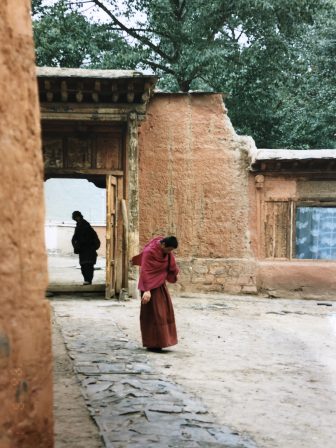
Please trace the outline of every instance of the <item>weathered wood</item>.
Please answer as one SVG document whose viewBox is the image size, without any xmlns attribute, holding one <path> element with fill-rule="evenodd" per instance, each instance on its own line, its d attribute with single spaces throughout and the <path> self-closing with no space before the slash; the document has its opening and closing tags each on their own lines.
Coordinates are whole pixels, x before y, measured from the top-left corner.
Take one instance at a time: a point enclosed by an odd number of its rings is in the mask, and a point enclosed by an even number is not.
<svg viewBox="0 0 336 448">
<path fill-rule="evenodd" d="M 119 99 L 119 91 L 117 82 L 113 82 L 111 86 L 112 94 L 112 101 L 115 103 L 117 103 Z"/>
<path fill-rule="evenodd" d="M 66 81 L 62 81 L 61 84 L 61 99 L 63 102 L 67 102 L 68 100 L 68 90 Z"/>
<path fill-rule="evenodd" d="M 289 250 L 290 229 L 289 225 L 290 213 L 290 205 L 288 201 L 269 201 L 265 203 L 265 254 L 266 258 L 289 258 L 288 248 Z"/>
<path fill-rule="evenodd" d="M 47 292 L 52 293 L 72 293 L 95 292 L 99 292 L 103 293 L 105 290 L 105 284 L 80 285 L 70 284 L 69 285 L 63 284 L 50 283 L 47 288 Z"/>
<path fill-rule="evenodd" d="M 295 213 L 295 205 L 293 200 L 290 200 L 289 209 L 289 238 L 288 259 L 292 259 L 294 255 L 294 251 L 296 235 L 296 227 L 295 222 L 296 224 Z"/>
<path fill-rule="evenodd" d="M 116 262 L 115 258 L 116 244 L 116 201 L 117 197 L 116 190 L 117 182 L 115 177 L 107 174 L 106 179 L 106 292 L 105 297 L 108 299 L 115 295 L 115 284 Z"/>
<path fill-rule="evenodd" d="M 128 230 L 129 226 L 127 208 L 126 200 L 122 198 L 121 205 L 122 215 L 123 227 L 124 255 L 123 276 L 123 285 L 127 290 L 128 288 L 128 274 L 129 258 L 129 254 L 128 241 L 129 243 Z"/>
<path fill-rule="evenodd" d="M 96 168 L 99 169 L 103 168 L 108 169 L 122 169 L 122 141 L 121 134 L 113 136 L 109 134 L 96 135 Z"/>
<path fill-rule="evenodd" d="M 78 170 L 82 170 L 95 169 L 109 171 L 121 171 L 123 167 L 123 136 L 125 131 L 122 127 L 114 128 L 110 126 L 105 127 L 74 124 L 62 124 L 49 128 L 43 122 L 43 150 L 46 168 L 54 168 Z M 101 174 L 98 170 L 97 174 Z M 56 137 L 60 135 L 63 137 Z"/>
<path fill-rule="evenodd" d="M 63 145 L 63 139 L 60 137 L 57 138 L 53 137 L 51 138 L 43 140 L 43 150 L 44 162 L 46 169 L 51 168 L 58 169 L 63 168 L 64 164 Z"/>
<path fill-rule="evenodd" d="M 133 103 L 135 98 L 135 93 L 133 92 L 128 92 L 127 95 L 127 100 L 129 103 Z"/>
<path fill-rule="evenodd" d="M 264 209 L 264 176 L 262 175 L 255 176 L 256 196 L 256 211 L 257 217 L 256 215 L 257 220 L 256 225 L 257 223 L 257 257 L 261 259 L 264 255 L 262 252 L 264 248 L 264 233 L 262 230 L 263 216 L 262 216 Z"/>
<path fill-rule="evenodd" d="M 45 112 L 41 111 L 41 117 L 43 120 L 62 121 L 87 121 L 102 122 L 106 121 L 111 122 L 127 122 L 129 113 L 129 111 L 122 113 L 120 111 L 104 113 L 105 112 L 81 113 L 72 113 L 74 112 L 69 113 L 63 112 L 64 113 L 54 112 Z M 138 119 L 142 120 L 145 119 L 145 114 L 140 114 Z"/>
<path fill-rule="evenodd" d="M 127 145 L 128 149 L 127 166 L 128 188 L 128 202 L 129 206 L 128 213 L 129 231 L 128 236 L 129 238 L 128 243 L 129 257 L 131 258 L 139 252 L 139 198 L 138 147 L 138 128 L 137 113 L 131 113 L 128 122 L 128 140 Z M 129 293 L 135 298 L 137 295 L 137 285 L 138 273 L 135 267 L 129 266 Z"/>
<path fill-rule="evenodd" d="M 54 93 L 50 91 L 46 92 L 46 97 L 48 102 L 52 102 L 54 97 Z"/>
<path fill-rule="evenodd" d="M 89 175 L 105 175 L 109 174 L 117 177 L 119 176 L 123 176 L 124 172 L 120 170 L 116 170 L 96 169 L 61 169 L 46 168 L 45 173 L 49 175 L 53 174 L 64 175 L 78 174 Z"/>
<path fill-rule="evenodd" d="M 82 82 L 78 82 L 77 85 L 76 100 L 79 104 L 80 103 L 82 102 L 84 97 L 83 90 L 83 84 Z"/>
<path fill-rule="evenodd" d="M 50 80 L 46 80 L 44 81 L 44 85 L 46 92 L 46 96 L 47 102 L 52 102 L 54 98 L 54 93 L 52 89 L 52 84 Z"/>
<path fill-rule="evenodd" d="M 121 289 L 123 285 L 123 254 L 124 250 L 123 231 L 123 222 L 122 211 L 123 187 L 123 178 L 118 176 L 117 181 L 117 202 L 116 225 L 116 287 L 115 285 L 116 294 L 119 294 Z"/>
<path fill-rule="evenodd" d="M 78 91 L 77 93 L 76 91 L 76 99 L 78 103 L 81 103 L 83 99 L 84 96 L 82 91 Z"/>
<path fill-rule="evenodd" d="M 65 168 L 84 169 L 92 168 L 92 140 L 84 137 L 69 137 L 67 140 L 66 165 Z"/>
</svg>

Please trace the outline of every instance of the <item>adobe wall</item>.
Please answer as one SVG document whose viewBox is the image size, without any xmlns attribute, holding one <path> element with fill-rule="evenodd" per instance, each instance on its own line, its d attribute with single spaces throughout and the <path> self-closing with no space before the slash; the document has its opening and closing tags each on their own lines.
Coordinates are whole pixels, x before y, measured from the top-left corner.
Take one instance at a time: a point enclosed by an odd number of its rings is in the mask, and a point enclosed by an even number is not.
<svg viewBox="0 0 336 448">
<path fill-rule="evenodd" d="M 0 14 L 0 109 L 1 113 L 0 128 L 0 176 L 1 180 L 0 199 L 0 235 L 1 247 L 0 282 L 0 448 L 48 448 L 53 446 L 52 397 L 52 369 L 49 308 L 44 296 L 47 281 L 44 245 L 44 225 L 42 159 L 40 146 L 39 119 L 31 25 L 29 9 L 30 0 L 2 0 Z"/>
<path fill-rule="evenodd" d="M 140 207 L 139 214 L 141 247 L 153 236 L 163 234 L 175 234 L 181 243 L 177 253 L 181 270 L 178 288 L 182 291 L 196 292 L 221 291 L 237 293 L 242 292 L 256 292 L 256 267 L 250 246 L 249 220 L 248 173 L 248 148 L 254 145 L 252 139 L 237 136 L 228 117 L 220 94 L 157 94 L 150 101 L 145 122 L 141 124 L 139 132 L 139 185 Z"/>
<path fill-rule="evenodd" d="M 303 174 L 282 176 L 274 173 L 268 173 L 266 176 L 250 173 L 250 230 L 253 253 L 257 259 L 256 282 L 258 292 L 273 297 L 279 297 L 313 299 L 334 299 L 336 288 L 336 261 L 328 260 L 301 260 L 295 258 L 295 234 L 288 237 L 292 240 L 292 247 L 287 248 L 287 257 L 281 258 L 269 258 L 265 252 L 265 227 L 266 217 L 265 212 L 268 204 L 275 202 L 284 203 L 301 204 L 307 201 L 313 201 L 317 204 L 320 198 L 324 201 L 335 201 L 336 195 L 336 180 L 325 180 L 315 179 Z M 279 219 L 274 231 L 274 237 L 284 231 L 289 232 L 290 224 L 288 220 Z M 295 233 L 295 219 L 293 219 L 292 228 Z"/>
</svg>

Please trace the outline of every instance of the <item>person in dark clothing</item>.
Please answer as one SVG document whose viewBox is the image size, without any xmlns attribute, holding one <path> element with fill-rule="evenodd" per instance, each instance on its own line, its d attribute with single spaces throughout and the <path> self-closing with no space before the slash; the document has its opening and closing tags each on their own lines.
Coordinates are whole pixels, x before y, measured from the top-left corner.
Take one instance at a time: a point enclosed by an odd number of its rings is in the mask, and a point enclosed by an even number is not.
<svg viewBox="0 0 336 448">
<path fill-rule="evenodd" d="M 72 238 L 72 244 L 74 249 L 74 253 L 79 255 L 79 262 L 81 266 L 81 271 L 84 278 L 84 282 L 83 285 L 88 285 L 92 283 L 94 272 L 94 266 L 97 260 L 97 254 L 96 250 L 100 247 L 100 242 L 97 234 L 90 224 L 84 218 L 80 211 L 74 211 L 71 218 L 77 222 L 74 234 Z"/>
</svg>

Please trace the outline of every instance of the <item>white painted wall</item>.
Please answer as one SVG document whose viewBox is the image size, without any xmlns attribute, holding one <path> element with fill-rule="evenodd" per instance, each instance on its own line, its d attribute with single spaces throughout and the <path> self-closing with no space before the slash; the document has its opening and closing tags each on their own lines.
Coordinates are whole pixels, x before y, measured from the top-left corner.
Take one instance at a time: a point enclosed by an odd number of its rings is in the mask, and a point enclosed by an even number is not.
<svg viewBox="0 0 336 448">
<path fill-rule="evenodd" d="M 74 223 L 71 217 L 73 210 L 78 210 L 83 214 L 84 218 L 92 224 L 106 225 L 106 190 L 95 186 L 94 184 L 83 179 L 50 179 L 45 182 L 45 186 L 44 190 L 45 196 L 46 222 L 59 223 Z"/>
<path fill-rule="evenodd" d="M 97 253 L 103 257 L 105 254 L 106 204 L 106 190 L 97 187 L 93 184 L 83 179 L 50 179 L 45 182 L 44 190 L 46 215 L 45 226 L 45 240 L 48 253 L 55 253 L 63 255 L 68 255 L 73 254 L 71 239 L 74 232 L 75 224 L 71 217 L 74 210 L 79 210 L 87 221 L 95 228 L 101 241 L 101 247 Z"/>
</svg>

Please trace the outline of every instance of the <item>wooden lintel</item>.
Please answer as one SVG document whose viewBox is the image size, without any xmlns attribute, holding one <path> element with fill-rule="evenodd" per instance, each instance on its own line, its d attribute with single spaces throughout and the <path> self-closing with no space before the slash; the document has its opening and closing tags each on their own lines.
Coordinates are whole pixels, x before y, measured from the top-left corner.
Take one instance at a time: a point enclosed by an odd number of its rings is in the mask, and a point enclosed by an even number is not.
<svg viewBox="0 0 336 448">
<path fill-rule="evenodd" d="M 42 103 L 40 106 L 42 112 L 59 113 L 65 113 L 69 114 L 74 113 L 81 113 L 104 114 L 120 114 L 125 113 L 129 114 L 131 112 L 142 113 L 146 113 L 146 105 L 137 103 L 131 105 L 127 103 L 122 103 L 117 105 L 113 104 L 111 105 L 102 103 L 98 105 L 91 104 L 91 105 L 82 104 L 74 103 L 67 103 L 66 105 L 61 103 Z"/>
<path fill-rule="evenodd" d="M 79 175 L 112 175 L 118 177 L 124 176 L 124 172 L 121 170 L 117 170 L 95 169 L 64 169 L 52 168 L 48 168 L 46 169 L 45 170 L 45 174 L 48 175 L 70 175 L 68 174 Z"/>
<path fill-rule="evenodd" d="M 127 122 L 128 117 L 128 113 L 120 114 L 107 114 L 73 113 L 59 113 L 41 112 L 41 119 L 46 120 L 50 120 L 73 121 L 97 121 L 95 122 L 104 121 L 108 121 Z"/>
</svg>

